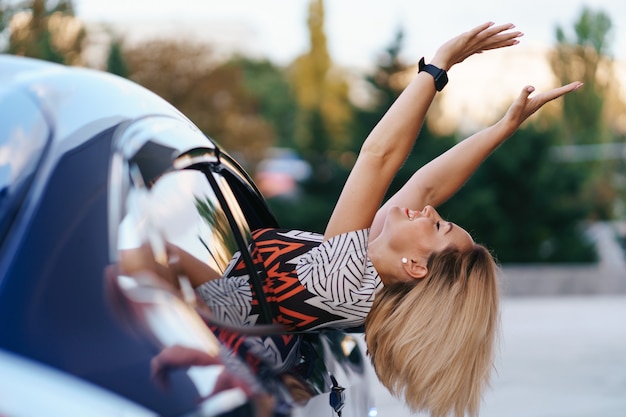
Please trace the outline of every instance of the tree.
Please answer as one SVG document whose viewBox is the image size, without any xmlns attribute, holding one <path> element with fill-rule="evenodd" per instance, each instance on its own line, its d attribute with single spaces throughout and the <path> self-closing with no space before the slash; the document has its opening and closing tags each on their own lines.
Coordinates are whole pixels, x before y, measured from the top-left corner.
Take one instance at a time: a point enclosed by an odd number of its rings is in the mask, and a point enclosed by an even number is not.
<svg viewBox="0 0 626 417">
<path fill-rule="evenodd" d="M 292 88 L 287 78 L 286 70 L 273 64 L 267 60 L 253 60 L 243 57 L 237 57 L 230 61 L 230 65 L 241 69 L 243 77 L 243 87 L 254 99 L 258 105 L 257 110 L 258 114 L 272 125 L 275 135 L 275 145 L 281 147 L 296 148 L 294 139 L 296 122 L 297 104 Z"/>
<path fill-rule="evenodd" d="M 109 52 L 107 57 L 106 66 L 106 71 L 119 76 L 126 78 L 128 78 L 129 72 L 128 67 L 124 58 L 123 51 L 123 44 L 122 40 L 118 37 L 114 37 L 110 45 Z"/>
<path fill-rule="evenodd" d="M 12 5 L 3 4 L 1 17 L 2 23 L 1 29 L 9 30 L 7 52 L 11 54 L 26 56 L 69 65 L 78 65 L 82 63 L 82 51 L 86 33 L 82 24 L 78 19 L 74 17 L 73 5 L 71 0 L 61 0 L 54 2 L 43 0 L 34 0 Z"/>
<path fill-rule="evenodd" d="M 399 82 L 402 78 L 402 74 L 408 70 L 409 66 L 401 60 L 400 55 L 403 45 L 404 31 L 399 27 L 392 42 L 380 55 L 372 73 L 364 77 L 371 98 L 365 106 L 357 106 L 353 111 L 355 115 L 352 131 L 353 135 L 351 149 L 357 153 L 366 137 L 403 90 L 404 84 Z"/>
<path fill-rule="evenodd" d="M 124 48 L 124 59 L 128 66 L 129 78 L 154 92 L 172 104 L 193 121 L 201 130 L 215 139 L 235 156 L 252 172 L 255 165 L 263 156 L 265 149 L 273 144 L 274 134 L 272 124 L 258 114 L 259 100 L 245 88 L 245 70 L 236 62 L 222 62 L 217 59 L 208 45 L 187 40 L 164 40 L 157 39 Z"/>
<path fill-rule="evenodd" d="M 326 36 L 324 32 L 324 5 L 323 0 L 311 0 L 309 8 L 308 24 L 310 40 L 310 50 L 305 54 L 297 58 L 290 68 L 292 82 L 299 109 L 296 119 L 295 139 L 299 150 L 304 153 L 312 152 L 323 155 L 329 151 L 343 151 L 348 145 L 348 127 L 352 117 L 350 104 L 348 95 L 349 87 L 342 72 L 333 66 L 331 58 L 327 48 Z"/>
<path fill-rule="evenodd" d="M 610 56 L 610 39 L 612 24 L 609 16 L 603 12 L 594 12 L 584 7 L 578 20 L 574 25 L 574 34 L 569 37 L 561 26 L 557 26 L 556 33 L 557 43 L 551 58 L 551 64 L 555 74 L 563 85 L 580 79 L 586 86 L 575 94 L 568 95 L 563 98 L 563 119 L 566 125 L 567 136 L 563 139 L 568 143 L 591 143 L 606 142 L 610 138 L 608 129 L 603 116 L 605 108 L 605 97 L 609 94 L 612 81 L 612 60 Z"/>
<path fill-rule="evenodd" d="M 601 11 L 595 12 L 585 7 L 573 27 L 573 34 L 569 35 L 559 25 L 556 30 L 557 44 L 551 60 L 554 73 L 563 84 L 579 79 L 585 83 L 584 88 L 563 98 L 563 115 L 562 122 L 564 127 L 563 144 L 605 144 L 617 140 L 615 121 L 620 120 L 616 115 L 623 114 L 625 107 L 618 95 L 619 88 L 614 88 L 613 60 L 610 56 L 613 26 L 609 16 Z M 610 161 L 605 160 L 577 164 L 579 168 L 588 171 L 588 178 L 583 191 L 588 200 L 594 202 L 590 217 L 603 220 L 611 219 L 618 214 L 614 210 L 615 203 L 619 199 L 620 191 L 615 179 L 623 168 L 623 161 L 615 160 Z M 606 103 L 612 103 L 611 108 Z"/>
<path fill-rule="evenodd" d="M 352 108 L 349 98 L 349 85 L 343 72 L 334 66 L 327 48 L 326 36 L 324 32 L 324 0 L 310 0 L 308 23 L 310 42 L 310 50 L 296 59 L 288 69 L 289 77 L 296 100 L 296 111 L 294 135 L 295 149 L 310 163 L 313 173 L 304 185 L 298 199 L 275 198 L 268 201 L 283 226 L 323 232 L 329 217 L 347 176 L 347 166 L 351 164 L 350 158 L 344 163 L 345 152 L 350 148 Z"/>
</svg>

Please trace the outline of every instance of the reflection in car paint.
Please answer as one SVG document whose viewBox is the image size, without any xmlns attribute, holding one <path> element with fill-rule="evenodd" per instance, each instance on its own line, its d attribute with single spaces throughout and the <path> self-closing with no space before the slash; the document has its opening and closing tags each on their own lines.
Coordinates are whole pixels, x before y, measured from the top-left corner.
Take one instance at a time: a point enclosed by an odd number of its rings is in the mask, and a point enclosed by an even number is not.
<svg viewBox="0 0 626 417">
<path fill-rule="evenodd" d="M 158 352 L 151 361 L 151 375 L 156 384 L 165 391 L 169 390 L 171 378 L 176 372 L 185 372 L 193 381 L 200 397 L 204 399 L 210 398 L 213 410 L 226 411 L 245 404 L 252 392 L 245 382 L 231 376 L 221 359 L 221 343 L 209 332 L 205 331 L 206 325 L 193 310 L 167 288 L 162 281 L 148 273 L 133 277 L 120 275 L 113 269 L 107 277 L 107 284 L 110 302 L 114 303 L 113 309 L 118 313 L 119 318 L 127 323 L 129 330 L 149 336 Z"/>
</svg>

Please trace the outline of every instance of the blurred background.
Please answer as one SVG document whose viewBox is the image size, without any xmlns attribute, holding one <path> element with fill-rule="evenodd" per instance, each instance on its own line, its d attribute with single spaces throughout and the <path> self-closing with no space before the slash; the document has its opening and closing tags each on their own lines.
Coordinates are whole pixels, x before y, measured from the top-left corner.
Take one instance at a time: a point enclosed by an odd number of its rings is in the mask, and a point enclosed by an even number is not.
<svg viewBox="0 0 626 417">
<path fill-rule="evenodd" d="M 414 75 L 419 57 L 430 58 L 443 41 L 484 21 L 513 22 L 525 35 L 520 46 L 473 57 L 451 71 L 449 86 L 438 95 L 414 149 L 389 192 L 394 192 L 418 167 L 468 135 L 497 120 L 524 85 L 531 84 L 541 90 L 580 79 L 585 88 L 545 107 L 494 153 L 455 197 L 440 208 L 441 215 L 469 230 L 477 240 L 492 249 L 502 266 L 505 346 L 500 359 L 504 367 L 490 402 L 493 415 L 619 415 L 615 412 L 574 414 L 569 406 L 547 403 L 556 413 L 524 413 L 523 405 L 543 403 L 523 400 L 520 413 L 502 412 L 511 399 L 531 395 L 523 388 L 545 390 L 576 380 L 608 383 L 608 397 L 599 396 L 596 404 L 607 403 L 626 416 L 626 363 L 626 336 L 623 321 L 626 310 L 626 4 L 621 0 L 499 2 L 447 0 L 437 2 L 329 0 L 130 1 L 112 0 L 0 0 L 0 52 L 107 71 L 137 82 L 168 100 L 241 162 L 257 182 L 283 226 L 322 232 L 363 139 Z M 561 363 L 550 372 L 565 379 L 544 383 L 523 378 L 523 370 L 547 371 L 551 359 Z M 583 362 L 597 373 L 572 375 L 565 370 L 576 369 Z M 560 346 L 555 350 L 527 349 L 537 345 Z M 564 398 L 576 392 L 564 390 Z"/>
</svg>

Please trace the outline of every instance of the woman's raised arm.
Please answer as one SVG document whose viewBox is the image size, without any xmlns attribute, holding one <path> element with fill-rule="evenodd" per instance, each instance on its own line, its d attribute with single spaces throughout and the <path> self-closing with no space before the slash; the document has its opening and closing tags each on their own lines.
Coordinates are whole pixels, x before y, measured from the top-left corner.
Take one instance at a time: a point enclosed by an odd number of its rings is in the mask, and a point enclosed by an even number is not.
<svg viewBox="0 0 626 417">
<path fill-rule="evenodd" d="M 438 206 L 454 195 L 487 157 L 502 143 L 516 131 L 523 122 L 545 104 L 581 87 L 583 83 L 573 82 L 564 86 L 530 97 L 535 88 L 529 86 L 525 87 L 500 121 L 493 125 L 469 137 L 419 169 L 399 191 L 386 202 L 376 215 L 370 235 L 370 239 L 374 238 L 381 232 L 388 207 L 397 206 L 420 210 L 426 205 Z"/>
<path fill-rule="evenodd" d="M 365 140 L 355 164 L 348 178 L 327 226 L 324 237 L 326 239 L 339 234 L 370 227 L 392 180 L 410 152 L 421 128 L 427 111 L 436 93 L 435 84 L 431 75 L 422 70 L 414 79 L 394 103 Z M 521 32 L 509 31 L 515 27 L 511 24 L 495 26 L 490 22 L 479 26 L 448 41 L 437 50 L 431 64 L 446 71 L 471 55 L 485 51 L 517 44 Z"/>
</svg>

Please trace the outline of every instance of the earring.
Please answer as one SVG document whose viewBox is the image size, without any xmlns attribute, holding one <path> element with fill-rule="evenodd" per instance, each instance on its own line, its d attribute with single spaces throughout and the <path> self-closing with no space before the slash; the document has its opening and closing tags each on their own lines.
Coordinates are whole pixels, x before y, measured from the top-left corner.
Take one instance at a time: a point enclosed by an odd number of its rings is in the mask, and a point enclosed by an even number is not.
<svg viewBox="0 0 626 417">
<path fill-rule="evenodd" d="M 403 264 L 407 264 L 408 263 L 408 259 L 404 257 L 401 259 L 401 261 Z"/>
</svg>

